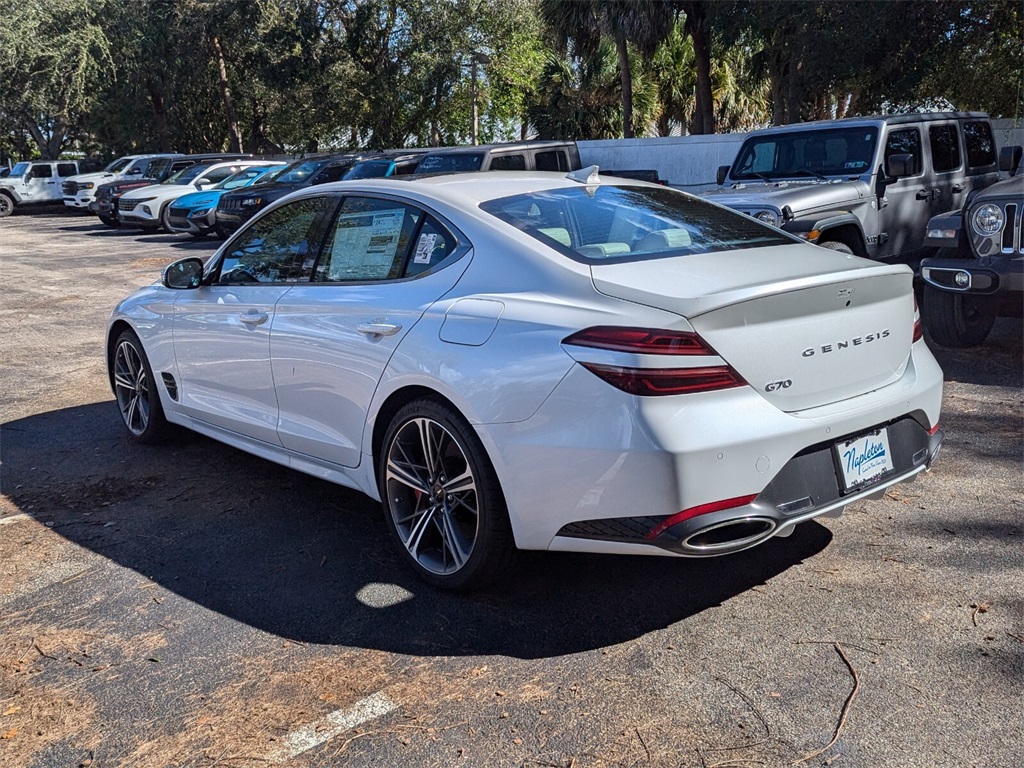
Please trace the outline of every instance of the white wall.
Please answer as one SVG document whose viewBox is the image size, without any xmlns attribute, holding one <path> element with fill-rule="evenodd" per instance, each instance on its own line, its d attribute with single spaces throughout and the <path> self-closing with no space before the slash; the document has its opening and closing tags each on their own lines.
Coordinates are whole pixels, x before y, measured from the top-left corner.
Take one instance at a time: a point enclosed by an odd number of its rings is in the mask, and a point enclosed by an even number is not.
<svg viewBox="0 0 1024 768">
<path fill-rule="evenodd" d="M 656 170 L 661 178 L 668 181 L 670 185 L 694 192 L 715 186 L 716 173 L 718 166 L 731 164 L 746 133 L 616 140 L 577 141 L 583 167 L 594 164 L 609 170 Z"/>
</svg>

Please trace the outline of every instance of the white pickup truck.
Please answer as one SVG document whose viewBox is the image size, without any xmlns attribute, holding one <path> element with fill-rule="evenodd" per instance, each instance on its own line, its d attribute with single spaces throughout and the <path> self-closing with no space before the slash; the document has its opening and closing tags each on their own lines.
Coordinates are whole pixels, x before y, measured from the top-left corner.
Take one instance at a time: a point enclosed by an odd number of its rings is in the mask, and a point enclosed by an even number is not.
<svg viewBox="0 0 1024 768">
<path fill-rule="evenodd" d="M 64 180 L 62 185 L 63 201 L 68 208 L 88 210 L 89 204 L 95 200 L 95 189 L 102 184 L 127 178 L 141 177 L 148 168 L 153 159 L 167 155 L 146 154 L 125 156 L 113 161 L 100 172 L 79 174 Z"/>
</svg>

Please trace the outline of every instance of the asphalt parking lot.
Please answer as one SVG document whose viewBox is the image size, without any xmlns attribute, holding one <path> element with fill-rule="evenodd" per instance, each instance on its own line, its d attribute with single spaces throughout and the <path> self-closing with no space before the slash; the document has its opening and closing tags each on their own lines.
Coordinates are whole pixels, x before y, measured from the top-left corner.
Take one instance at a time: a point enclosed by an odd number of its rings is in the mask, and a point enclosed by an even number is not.
<svg viewBox="0 0 1024 768">
<path fill-rule="evenodd" d="M 1003 319 L 983 349 L 953 352 L 932 346 L 946 373 L 945 446 L 934 470 L 914 483 L 739 555 L 708 561 L 528 553 L 508 580 L 487 593 L 456 597 L 425 588 L 396 559 L 377 506 L 359 494 L 279 467 L 196 435 L 153 449 L 128 444 L 106 379 L 102 348 L 105 321 L 115 302 L 178 257 L 212 252 L 217 242 L 110 230 L 89 216 L 49 211 L 0 220 L 0 339 L 0 765 L 33 768 L 73 766 L 529 766 L 683 766 L 694 768 L 803 765 L 1016 768 L 1024 764 L 1024 523 L 1022 323 Z"/>
</svg>

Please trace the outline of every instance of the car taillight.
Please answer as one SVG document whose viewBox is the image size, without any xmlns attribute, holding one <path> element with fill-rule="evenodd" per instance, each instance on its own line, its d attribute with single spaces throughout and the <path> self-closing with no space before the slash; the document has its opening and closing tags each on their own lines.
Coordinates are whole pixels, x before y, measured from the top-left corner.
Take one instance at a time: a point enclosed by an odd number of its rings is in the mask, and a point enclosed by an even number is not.
<svg viewBox="0 0 1024 768">
<path fill-rule="evenodd" d="M 580 346 L 641 354 L 686 355 L 713 355 L 717 354 L 695 333 L 629 327 L 599 326 L 582 330 L 566 338 L 562 343 Z"/>
<path fill-rule="evenodd" d="M 912 343 L 915 343 L 923 337 L 923 330 L 918 303 L 915 294 L 914 299 L 914 319 Z"/>
<path fill-rule="evenodd" d="M 679 523 L 701 515 L 744 506 L 754 501 L 757 495 L 747 495 L 708 503 L 687 509 L 670 516 L 665 519 L 646 534 L 646 539 L 651 540 L 655 539 L 666 530 Z"/>
<path fill-rule="evenodd" d="M 586 361 L 580 361 L 581 365 L 608 383 L 624 392 L 639 396 L 664 396 L 705 392 L 743 386 L 747 383 L 729 364 L 698 367 L 644 368 Z M 696 333 L 629 327 L 600 326 L 582 330 L 566 338 L 563 344 L 632 354 L 673 357 L 717 356 L 716 352 Z"/>
</svg>

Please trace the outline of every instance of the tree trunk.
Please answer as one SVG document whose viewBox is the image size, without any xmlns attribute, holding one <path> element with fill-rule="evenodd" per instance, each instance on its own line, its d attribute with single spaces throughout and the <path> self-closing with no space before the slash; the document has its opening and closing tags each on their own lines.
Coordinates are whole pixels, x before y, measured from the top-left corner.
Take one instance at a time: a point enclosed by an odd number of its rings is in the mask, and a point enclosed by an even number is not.
<svg viewBox="0 0 1024 768">
<path fill-rule="evenodd" d="M 228 82 L 225 60 L 221 44 L 217 36 L 213 35 L 211 39 L 214 54 L 217 62 L 221 93 L 229 135 L 229 151 L 238 153 L 243 151 L 241 135 Z"/>
<path fill-rule="evenodd" d="M 154 124 L 159 151 L 163 153 L 171 152 L 165 102 L 162 91 L 151 78 L 147 77 L 145 83 L 150 102 L 153 108 Z"/>
<path fill-rule="evenodd" d="M 695 116 L 693 123 L 694 133 L 711 134 L 715 132 L 715 122 L 711 75 L 711 63 L 710 40 L 707 27 L 706 10 L 704 2 L 693 2 L 685 4 L 685 30 L 693 42 L 696 71 L 696 99 Z"/>
<path fill-rule="evenodd" d="M 632 76 L 628 53 L 628 48 L 624 33 L 617 29 L 614 35 L 621 79 L 621 90 L 623 133 L 624 138 L 634 138 L 635 134 L 633 114 L 633 99 Z"/>
<path fill-rule="evenodd" d="M 32 118 L 26 115 L 22 115 L 21 120 L 26 129 L 39 149 L 42 159 L 47 160 L 54 160 L 55 158 L 50 156 L 49 149 L 49 143 L 37 122 Z"/>
</svg>

